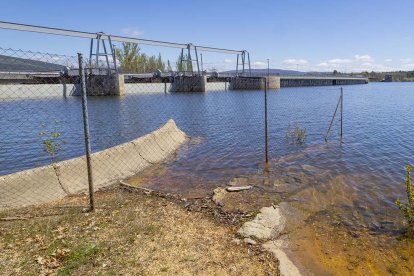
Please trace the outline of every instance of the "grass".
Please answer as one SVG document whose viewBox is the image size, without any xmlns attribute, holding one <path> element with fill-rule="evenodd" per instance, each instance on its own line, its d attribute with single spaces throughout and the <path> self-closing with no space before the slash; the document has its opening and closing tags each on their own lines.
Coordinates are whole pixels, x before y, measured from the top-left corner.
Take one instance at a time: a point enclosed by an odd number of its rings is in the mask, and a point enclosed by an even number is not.
<svg viewBox="0 0 414 276">
<path fill-rule="evenodd" d="M 96 244 L 83 244 L 85 245 L 80 245 L 74 249 L 71 253 L 64 258 L 63 263 L 63 267 L 57 271 L 57 275 L 71 275 L 72 272 L 81 266 L 83 266 L 88 263 L 94 261 L 96 256 L 100 250 L 99 246 Z"/>
<path fill-rule="evenodd" d="M 83 213 L 82 210 L 87 199 L 83 196 L 70 197 L 53 204 L 4 212 L 2 217 L 22 217 L 22 220 L 0 221 L 0 269 L 3 275 L 39 274 L 68 275 L 110 275 L 117 274 L 160 275 L 277 275 L 277 264 L 273 257 L 246 245 L 238 245 L 232 242 L 237 228 L 220 223 L 203 213 L 188 211 L 174 201 L 154 196 L 148 196 L 115 189 L 110 191 L 96 193 L 97 209 L 95 213 Z"/>
</svg>

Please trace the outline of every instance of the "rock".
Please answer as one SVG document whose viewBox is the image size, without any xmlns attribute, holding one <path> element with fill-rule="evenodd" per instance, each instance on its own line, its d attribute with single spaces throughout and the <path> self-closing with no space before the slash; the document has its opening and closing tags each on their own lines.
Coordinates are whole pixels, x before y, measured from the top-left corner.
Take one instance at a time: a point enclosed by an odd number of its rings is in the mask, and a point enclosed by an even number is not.
<svg viewBox="0 0 414 276">
<path fill-rule="evenodd" d="M 222 187 L 217 187 L 219 188 L 214 189 L 213 193 L 214 191 L 213 197 L 212 199 L 214 203 L 220 206 L 223 206 L 223 201 L 227 193 L 226 189 Z"/>
<path fill-rule="evenodd" d="M 229 192 L 237 192 L 245 190 L 248 190 L 252 188 L 252 186 L 233 186 L 231 187 L 226 187 L 226 191 Z"/>
<path fill-rule="evenodd" d="M 246 238 L 245 237 L 244 242 L 251 245 L 255 245 L 258 243 L 256 241 L 250 238 Z"/>
<path fill-rule="evenodd" d="M 242 227 L 238 231 L 239 234 L 246 238 L 250 237 L 254 237 L 260 240 L 266 240 L 276 236 L 282 231 L 284 225 L 284 221 L 281 215 L 278 207 L 272 207 L 265 207 L 261 208 L 260 213 L 256 216 L 254 220 L 244 223 Z"/>
<path fill-rule="evenodd" d="M 240 245 L 241 241 L 240 239 L 236 238 L 235 238 L 231 241 L 237 245 Z"/>
<path fill-rule="evenodd" d="M 280 242 L 276 241 L 270 241 L 268 242 L 263 244 L 262 247 L 268 251 L 274 254 L 274 256 L 278 259 L 279 263 L 279 267 L 280 275 L 293 275 L 291 276 L 301 275 L 300 271 L 299 270 L 281 249 L 281 247 Z"/>
</svg>

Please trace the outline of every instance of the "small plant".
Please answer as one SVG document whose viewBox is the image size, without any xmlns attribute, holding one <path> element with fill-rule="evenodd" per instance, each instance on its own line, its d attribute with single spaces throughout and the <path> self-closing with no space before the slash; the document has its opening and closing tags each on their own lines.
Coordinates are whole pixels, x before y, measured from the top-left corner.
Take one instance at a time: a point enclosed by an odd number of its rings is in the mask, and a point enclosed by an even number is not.
<svg viewBox="0 0 414 276">
<path fill-rule="evenodd" d="M 295 145 L 302 145 L 305 143 L 306 137 L 306 130 L 305 128 L 301 129 L 299 126 L 298 122 L 295 122 L 293 130 L 292 129 L 291 123 L 290 122 L 287 128 L 287 131 L 285 139 L 286 139 L 286 142 L 291 143 Z"/>
<path fill-rule="evenodd" d="M 396 204 L 399 208 L 401 211 L 403 216 L 407 221 L 410 226 L 410 227 L 414 229 L 414 187 L 412 183 L 411 170 L 412 170 L 411 166 L 408 165 L 406 168 L 407 174 L 405 184 L 406 187 L 407 201 L 404 205 L 400 199 L 396 200 Z"/>
<path fill-rule="evenodd" d="M 51 159 L 51 162 L 54 163 L 58 161 L 58 155 L 66 141 L 61 138 L 61 135 L 59 131 L 59 121 L 55 120 L 51 129 L 48 129 L 47 125 L 43 124 L 41 125 L 42 131 L 39 132 L 39 135 L 42 139 L 42 143 L 44 146 L 44 152 L 48 154 L 48 155 Z"/>
</svg>

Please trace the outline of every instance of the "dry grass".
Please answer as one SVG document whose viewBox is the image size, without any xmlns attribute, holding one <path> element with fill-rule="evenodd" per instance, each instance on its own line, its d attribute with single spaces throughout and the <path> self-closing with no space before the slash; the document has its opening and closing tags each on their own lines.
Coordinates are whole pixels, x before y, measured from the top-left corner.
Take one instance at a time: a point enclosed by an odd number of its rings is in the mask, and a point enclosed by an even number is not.
<svg viewBox="0 0 414 276">
<path fill-rule="evenodd" d="M 277 262 L 266 253 L 244 245 L 238 245 L 233 242 L 235 228 L 219 223 L 202 213 L 190 212 L 168 199 L 116 190 L 97 193 L 98 210 L 94 213 L 81 213 L 81 207 L 75 206 L 87 201 L 82 196 L 70 198 L 52 205 L 17 210 L 0 213 L 0 218 L 14 218 L 18 220 L 0 221 L 0 270 L 2 275 L 17 274 L 100 275 L 176 275 L 277 275 Z"/>
</svg>

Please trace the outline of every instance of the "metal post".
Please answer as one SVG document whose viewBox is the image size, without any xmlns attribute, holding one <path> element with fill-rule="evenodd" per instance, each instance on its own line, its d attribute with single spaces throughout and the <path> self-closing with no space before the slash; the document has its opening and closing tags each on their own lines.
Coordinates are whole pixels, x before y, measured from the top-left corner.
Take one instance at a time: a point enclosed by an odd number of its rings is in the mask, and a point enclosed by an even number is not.
<svg viewBox="0 0 414 276">
<path fill-rule="evenodd" d="M 202 75 L 200 73 L 200 69 L 198 57 L 197 48 L 195 45 L 194 47 L 196 58 L 198 73 L 198 75 Z"/>
<path fill-rule="evenodd" d="M 110 47 L 111 52 L 114 65 L 115 74 L 117 71 L 116 60 L 115 45 L 112 44 L 110 36 L 108 34 L 108 40 Z"/>
<path fill-rule="evenodd" d="M 107 65 L 108 69 L 108 70 L 107 74 L 110 75 L 111 71 L 109 61 L 108 54 L 106 48 L 105 42 L 106 41 L 102 40 L 101 39 L 105 55 Z M 112 53 L 111 54 L 112 56 Z"/>
<path fill-rule="evenodd" d="M 267 59 L 268 70 L 268 74 L 267 85 L 269 83 L 270 79 L 270 70 L 269 59 Z"/>
<path fill-rule="evenodd" d="M 340 135 L 341 141 L 342 143 L 343 133 L 343 89 L 341 86 L 341 124 Z"/>
<path fill-rule="evenodd" d="M 95 207 L 94 196 L 93 180 L 93 176 L 91 162 L 91 150 L 89 130 L 89 122 L 88 117 L 87 100 L 86 85 L 84 68 L 83 57 L 82 53 L 78 53 L 80 83 L 82 98 L 82 105 L 83 117 L 84 133 L 86 153 L 87 171 L 88 175 L 89 197 L 89 211 L 94 211 Z"/>
<path fill-rule="evenodd" d="M 335 111 L 332 118 L 327 132 L 325 138 L 325 142 L 327 142 L 327 138 L 328 138 L 332 125 L 336 116 L 337 111 L 340 103 L 341 103 L 342 99 L 341 101 L 341 97 L 340 97 L 337 104 Z M 341 122 L 341 126 L 342 128 L 342 124 Z"/>
<path fill-rule="evenodd" d="M 201 71 L 203 72 L 204 71 L 203 68 L 203 57 L 202 53 L 200 53 L 201 61 Z"/>
<path fill-rule="evenodd" d="M 183 70 L 183 59 L 184 49 L 181 49 L 180 65 L 180 67 L 178 71 L 179 72 Z"/>
<path fill-rule="evenodd" d="M 266 80 L 264 77 L 265 82 L 264 97 L 264 113 L 265 119 L 264 117 L 265 129 L 265 159 L 266 167 L 267 169 L 268 163 L 268 122 L 267 105 L 267 85 Z"/>
<path fill-rule="evenodd" d="M 243 51 L 241 56 L 242 60 L 242 74 L 244 77 L 245 69 L 245 51 Z"/>
<path fill-rule="evenodd" d="M 96 56 L 96 60 L 95 64 L 96 68 L 99 68 L 99 49 L 100 45 L 101 33 L 98 33 L 97 36 L 97 40 L 96 53 L 95 58 Z M 99 69 L 98 72 L 100 72 Z"/>
<path fill-rule="evenodd" d="M 239 54 L 237 54 L 236 67 L 236 77 L 238 75 L 238 71 L 239 61 Z"/>
<path fill-rule="evenodd" d="M 193 72 L 192 68 L 192 64 L 191 53 L 190 44 L 188 44 L 187 47 L 187 72 L 190 72 L 190 69 L 191 69 L 191 76 Z M 191 64 L 191 68 L 190 68 L 190 64 Z"/>
<path fill-rule="evenodd" d="M 92 64 L 93 44 L 94 39 L 93 38 L 91 39 L 90 50 L 89 65 L 90 73 L 92 76 Z"/>
<path fill-rule="evenodd" d="M 250 57 L 249 52 L 247 52 L 248 56 L 248 60 L 249 70 L 249 74 L 251 77 L 251 70 Z"/>
</svg>

